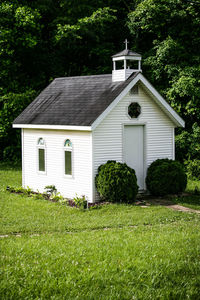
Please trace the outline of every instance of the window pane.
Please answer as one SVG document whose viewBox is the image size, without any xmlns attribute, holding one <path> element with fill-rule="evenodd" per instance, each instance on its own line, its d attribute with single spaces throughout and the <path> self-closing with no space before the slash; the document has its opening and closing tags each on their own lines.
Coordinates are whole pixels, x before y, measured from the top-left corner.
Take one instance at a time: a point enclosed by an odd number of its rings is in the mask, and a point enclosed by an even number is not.
<svg viewBox="0 0 200 300">
<path fill-rule="evenodd" d="M 43 149 L 39 149 L 39 171 L 45 171 L 45 150 Z"/>
<path fill-rule="evenodd" d="M 71 151 L 65 151 L 65 174 L 67 175 L 71 175 L 72 173 L 72 161 L 71 157 L 72 153 Z"/>
<path fill-rule="evenodd" d="M 43 138 L 40 138 L 38 141 L 38 145 L 44 145 L 44 141 Z"/>
<path fill-rule="evenodd" d="M 64 147 L 72 147 L 72 144 L 70 140 L 68 139 L 67 139 L 64 144 Z"/>
</svg>

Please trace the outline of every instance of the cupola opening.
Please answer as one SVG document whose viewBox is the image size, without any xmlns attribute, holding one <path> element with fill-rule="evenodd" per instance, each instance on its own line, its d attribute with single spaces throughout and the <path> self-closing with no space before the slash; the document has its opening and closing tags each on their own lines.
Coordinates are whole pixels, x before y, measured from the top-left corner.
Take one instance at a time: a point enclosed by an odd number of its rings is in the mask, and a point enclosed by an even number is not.
<svg viewBox="0 0 200 300">
<path fill-rule="evenodd" d="M 128 49 L 128 43 L 127 38 L 124 43 L 125 43 L 125 49 L 122 51 L 112 56 L 113 66 L 112 77 L 112 81 L 115 82 L 120 81 L 124 81 L 134 72 L 142 72 L 141 67 L 141 55 Z"/>
</svg>

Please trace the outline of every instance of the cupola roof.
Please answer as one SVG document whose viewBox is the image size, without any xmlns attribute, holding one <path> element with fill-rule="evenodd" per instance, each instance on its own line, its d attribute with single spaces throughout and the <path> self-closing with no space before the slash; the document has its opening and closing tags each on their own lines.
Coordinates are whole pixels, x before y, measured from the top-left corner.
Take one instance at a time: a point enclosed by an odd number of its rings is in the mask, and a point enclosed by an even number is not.
<svg viewBox="0 0 200 300">
<path fill-rule="evenodd" d="M 127 56 L 138 56 L 136 57 L 140 56 L 141 56 L 141 55 L 128 49 L 124 49 L 124 50 L 112 56 L 114 59 L 114 57 Z"/>
</svg>

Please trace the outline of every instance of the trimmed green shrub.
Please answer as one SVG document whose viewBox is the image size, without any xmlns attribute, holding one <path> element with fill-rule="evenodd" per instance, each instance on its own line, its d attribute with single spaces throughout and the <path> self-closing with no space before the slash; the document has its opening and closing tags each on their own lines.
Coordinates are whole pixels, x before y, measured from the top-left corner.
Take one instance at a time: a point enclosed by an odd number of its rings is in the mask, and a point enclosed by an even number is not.
<svg viewBox="0 0 200 300">
<path fill-rule="evenodd" d="M 189 178 L 200 180 L 200 161 L 199 159 L 195 159 L 193 160 L 189 160 L 185 162 L 186 165 Z"/>
<path fill-rule="evenodd" d="M 174 194 L 183 192 L 185 190 L 187 183 L 187 177 L 183 168 L 180 162 L 172 160 L 166 159 L 158 159 L 151 164 L 147 171 L 146 184 L 148 189 L 152 195 L 161 196 L 169 194 Z"/>
<path fill-rule="evenodd" d="M 98 173 L 96 176 L 95 180 L 97 191 L 99 192 L 101 199 L 106 200 L 112 202 L 125 202 L 129 203 L 134 202 L 138 191 L 137 179 L 135 173 L 135 171 L 124 163 L 113 161 L 109 161 L 98 168 Z"/>
</svg>

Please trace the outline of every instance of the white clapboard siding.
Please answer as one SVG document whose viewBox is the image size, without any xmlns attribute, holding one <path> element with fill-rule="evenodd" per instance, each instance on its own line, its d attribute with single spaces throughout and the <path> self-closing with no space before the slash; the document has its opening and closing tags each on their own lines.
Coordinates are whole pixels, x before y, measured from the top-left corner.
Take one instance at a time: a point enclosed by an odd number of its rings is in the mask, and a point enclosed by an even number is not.
<svg viewBox="0 0 200 300">
<path fill-rule="evenodd" d="M 64 197 L 73 198 L 77 192 L 78 196 L 84 195 L 92 202 L 92 134 L 89 132 L 80 131 L 40 130 L 24 129 L 22 136 L 23 136 L 23 150 L 24 156 L 23 167 L 24 171 L 23 178 L 23 184 L 26 188 L 28 186 L 33 189 L 33 190 L 43 192 L 46 185 L 55 185 L 58 190 Z M 64 142 L 66 139 L 70 139 L 72 143 L 72 157 L 73 174 L 72 178 L 67 178 L 64 174 Z M 44 138 L 46 145 L 46 174 L 39 174 L 37 170 L 38 166 L 37 151 L 37 142 L 40 137 Z"/>
<path fill-rule="evenodd" d="M 145 128 L 144 146 L 145 160 L 144 164 L 145 166 L 145 175 L 148 166 L 155 160 L 159 158 L 165 158 L 174 159 L 174 125 L 169 118 L 160 108 L 141 86 L 139 86 L 139 92 L 136 96 L 129 93 L 123 98 L 120 101 L 116 106 L 106 117 L 93 132 L 93 149 L 94 155 L 93 159 L 94 177 L 96 174 L 99 166 L 109 160 L 115 160 L 120 162 L 124 162 L 123 153 L 123 129 L 125 124 L 144 124 Z M 138 102 L 141 107 L 141 115 L 136 119 L 131 119 L 128 115 L 128 107 L 131 102 Z M 94 193 L 97 201 L 98 196 L 94 188 Z"/>
<path fill-rule="evenodd" d="M 137 70 L 127 69 L 123 69 L 121 70 L 113 70 L 112 73 L 112 81 L 115 82 L 120 81 L 124 81 L 135 71 L 139 71 Z"/>
</svg>

